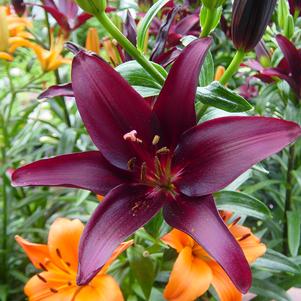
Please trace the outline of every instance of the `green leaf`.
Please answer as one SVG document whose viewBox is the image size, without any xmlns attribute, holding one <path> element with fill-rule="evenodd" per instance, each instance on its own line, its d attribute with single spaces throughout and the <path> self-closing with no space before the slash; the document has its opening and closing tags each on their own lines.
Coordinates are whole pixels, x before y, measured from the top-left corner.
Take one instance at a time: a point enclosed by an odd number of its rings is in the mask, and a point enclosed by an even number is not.
<svg viewBox="0 0 301 301">
<path fill-rule="evenodd" d="M 137 48 L 142 52 L 144 51 L 144 47 L 147 33 L 149 27 L 152 21 L 160 10 L 169 0 L 159 0 L 150 8 L 144 17 L 138 25 L 137 30 Z"/>
<path fill-rule="evenodd" d="M 213 82 L 215 73 L 214 67 L 214 63 L 212 55 L 210 51 L 208 51 L 208 54 L 207 54 L 201 70 L 199 78 L 199 85 L 202 87 L 206 86 Z"/>
<path fill-rule="evenodd" d="M 147 232 L 155 238 L 158 238 L 160 235 L 160 230 L 162 226 L 164 221 L 162 212 L 161 211 L 154 216 L 144 227 L 144 228 L 146 231 Z"/>
<path fill-rule="evenodd" d="M 298 212 L 296 211 L 289 211 L 285 214 L 287 214 L 288 230 L 288 243 L 290 252 L 292 256 L 297 257 L 300 244 L 300 217 Z"/>
<path fill-rule="evenodd" d="M 267 300 L 286 301 L 291 301 L 291 299 L 284 290 L 280 287 L 274 284 L 270 281 L 254 279 L 252 287 L 250 291 L 255 294 L 262 297 L 267 298 L 269 299 Z"/>
<path fill-rule="evenodd" d="M 271 272 L 278 273 L 284 272 L 296 274 L 300 274 L 300 267 L 287 257 L 280 253 L 273 250 L 269 249 L 266 253 L 264 257 L 257 259 L 257 260 L 254 264 L 255 267 L 271 271 Z"/>
<path fill-rule="evenodd" d="M 128 81 L 131 86 L 142 87 L 147 87 L 154 88 L 160 90 L 161 86 L 156 82 L 140 64 L 135 61 L 131 61 L 124 63 L 116 67 L 115 70 L 120 73 L 121 76 Z M 167 73 L 163 67 L 157 64 L 152 62 L 153 66 L 165 77 L 167 77 Z"/>
<path fill-rule="evenodd" d="M 206 105 L 215 107 L 219 109 L 234 113 L 235 112 L 242 112 L 249 111 L 252 107 L 249 102 L 239 95 L 227 88 L 220 84 L 220 83 L 216 81 L 205 87 L 197 87 L 197 100 L 201 102 Z"/>
<path fill-rule="evenodd" d="M 136 246 L 128 249 L 127 252 L 128 257 L 131 269 L 141 288 L 143 292 L 146 299 L 148 300 L 152 289 L 153 284 L 156 274 L 156 262 L 151 258 L 149 254 L 142 246 L 136 245 Z"/>
<path fill-rule="evenodd" d="M 270 211 L 264 203 L 257 199 L 252 196 L 248 195 L 244 193 L 233 191 L 221 191 L 214 194 L 217 205 L 219 209 L 232 211 L 243 214 L 247 216 L 251 216 L 260 219 L 264 220 L 272 216 L 271 215 Z"/>
</svg>

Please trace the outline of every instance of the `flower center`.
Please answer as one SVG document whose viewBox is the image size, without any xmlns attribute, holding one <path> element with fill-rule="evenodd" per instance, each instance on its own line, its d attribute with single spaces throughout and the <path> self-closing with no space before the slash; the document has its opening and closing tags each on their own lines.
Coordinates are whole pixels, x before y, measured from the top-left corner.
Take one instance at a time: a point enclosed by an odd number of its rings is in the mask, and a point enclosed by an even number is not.
<svg viewBox="0 0 301 301">
<path fill-rule="evenodd" d="M 171 194 L 176 194 L 175 187 L 173 183 L 174 177 L 172 173 L 171 164 L 172 155 L 170 150 L 166 147 L 158 147 L 160 140 L 160 136 L 156 135 L 153 138 L 151 147 L 147 147 L 144 143 L 143 140 L 139 139 L 137 131 L 133 130 L 123 136 L 123 139 L 130 142 L 133 146 L 136 151 L 139 160 L 135 157 L 131 158 L 128 162 L 128 169 L 136 174 L 139 182 L 157 189 L 162 189 Z"/>
</svg>

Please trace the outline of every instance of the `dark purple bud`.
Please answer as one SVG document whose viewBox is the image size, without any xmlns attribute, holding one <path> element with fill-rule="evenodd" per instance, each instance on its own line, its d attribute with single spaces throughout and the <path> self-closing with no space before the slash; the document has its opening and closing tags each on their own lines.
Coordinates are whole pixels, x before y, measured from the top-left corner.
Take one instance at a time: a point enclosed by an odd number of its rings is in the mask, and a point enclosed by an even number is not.
<svg viewBox="0 0 301 301">
<path fill-rule="evenodd" d="M 135 46 L 136 46 L 137 34 L 137 29 L 135 21 L 131 14 L 129 10 L 128 9 L 127 13 L 123 29 L 123 32 L 124 34 L 131 43 Z M 126 56 L 126 61 L 131 60 L 131 58 L 127 53 Z"/>
<path fill-rule="evenodd" d="M 252 50 L 258 43 L 261 39 L 264 33 L 269 22 L 273 12 L 276 4 L 276 0 L 235 0 L 233 5 L 232 20 L 232 25 L 231 29 L 232 33 L 232 39 L 236 49 L 242 50 L 245 52 Z"/>
<path fill-rule="evenodd" d="M 21 17 L 25 12 L 26 8 L 25 4 L 23 0 L 11 0 L 11 3 L 13 7 L 16 14 Z"/>
</svg>

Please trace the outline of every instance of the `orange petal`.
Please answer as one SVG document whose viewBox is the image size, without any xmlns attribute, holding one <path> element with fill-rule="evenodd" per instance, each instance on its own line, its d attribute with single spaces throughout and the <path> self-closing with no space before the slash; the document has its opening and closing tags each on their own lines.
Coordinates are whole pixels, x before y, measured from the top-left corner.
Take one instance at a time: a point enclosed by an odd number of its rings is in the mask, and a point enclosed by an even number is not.
<svg viewBox="0 0 301 301">
<path fill-rule="evenodd" d="M 71 220 L 63 218 L 59 218 L 51 225 L 48 237 L 48 247 L 50 254 L 52 262 L 54 263 L 59 267 L 65 270 L 70 267 L 72 271 L 77 271 L 78 259 L 78 248 L 80 237 L 83 231 L 84 226 L 79 219 Z"/>
<path fill-rule="evenodd" d="M 215 74 L 215 81 L 219 81 L 221 79 L 225 72 L 225 67 L 221 66 L 218 66 L 218 67 Z"/>
<path fill-rule="evenodd" d="M 97 30 L 96 28 L 89 28 L 87 35 L 86 42 L 86 49 L 94 52 L 97 54 L 99 54 L 100 48 L 100 42 Z"/>
<path fill-rule="evenodd" d="M 24 293 L 28 297 L 30 301 L 68 301 L 72 300 L 72 298 L 77 288 L 74 284 L 72 285 L 69 279 L 67 274 L 62 274 L 50 272 L 44 272 L 32 277 L 26 284 L 24 288 Z"/>
<path fill-rule="evenodd" d="M 47 245 L 42 244 L 38 244 L 32 243 L 26 240 L 19 236 L 15 236 L 15 238 L 18 243 L 23 249 L 33 264 L 37 269 L 42 269 L 41 264 L 43 266 L 46 260 L 49 260 L 50 256 Z"/>
<path fill-rule="evenodd" d="M 75 301 L 123 301 L 124 299 L 120 289 L 117 283 L 114 278 L 108 275 L 100 275 L 102 276 L 95 277 L 89 285 L 82 288 L 75 297 Z"/>
<path fill-rule="evenodd" d="M 208 289 L 212 280 L 212 273 L 210 268 L 205 261 L 193 256 L 191 247 L 185 247 L 180 253 L 175 263 L 169 279 L 169 281 L 164 291 L 164 297 L 169 301 L 192 301 L 206 292 Z"/>
<path fill-rule="evenodd" d="M 215 262 L 211 261 L 209 264 L 212 270 L 213 275 L 212 284 L 216 291 L 220 299 L 220 301 L 241 301 L 242 299 L 242 294 L 238 291 L 222 268 Z"/>
<path fill-rule="evenodd" d="M 234 225 L 230 230 L 233 235 L 238 241 L 246 257 L 248 262 L 250 263 L 254 262 L 257 258 L 263 256 L 266 251 L 266 246 L 262 243 L 260 243 L 260 239 L 253 235 L 250 229 L 246 227 L 239 225 Z"/>
<path fill-rule="evenodd" d="M 0 59 L 3 59 L 8 61 L 12 61 L 13 60 L 13 56 L 12 56 L 9 54 L 5 52 L 1 52 L 0 50 Z"/>
<path fill-rule="evenodd" d="M 97 195 L 98 202 L 99 200 L 100 202 L 103 201 L 104 197 L 105 196 L 99 195 Z"/>
<path fill-rule="evenodd" d="M 177 252 L 179 252 L 185 248 L 186 246 L 193 247 L 194 243 L 193 239 L 190 236 L 183 232 L 176 229 L 174 229 L 163 237 L 161 239 L 164 243 L 177 250 Z"/>
<path fill-rule="evenodd" d="M 109 267 L 118 256 L 133 244 L 133 240 L 131 240 L 126 242 L 125 242 L 121 244 L 120 245 L 118 248 L 116 248 L 112 255 L 105 265 L 103 267 L 100 272 L 101 273 L 106 273 L 106 272 Z"/>
</svg>

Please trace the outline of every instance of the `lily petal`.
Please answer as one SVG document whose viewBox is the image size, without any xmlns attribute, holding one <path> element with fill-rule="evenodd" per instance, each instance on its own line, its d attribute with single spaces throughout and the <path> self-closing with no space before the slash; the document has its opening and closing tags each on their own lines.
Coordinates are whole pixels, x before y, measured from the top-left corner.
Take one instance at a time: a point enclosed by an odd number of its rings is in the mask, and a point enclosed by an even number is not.
<svg viewBox="0 0 301 301">
<path fill-rule="evenodd" d="M 50 255 L 48 250 L 48 246 L 44 244 L 40 244 L 32 243 L 28 241 L 17 235 L 15 238 L 17 242 L 22 248 L 27 255 L 30 260 L 35 267 L 35 268 L 40 269 L 42 268 L 45 262 L 46 261 L 50 259 Z"/>
<path fill-rule="evenodd" d="M 74 97 L 74 95 L 72 87 L 72 83 L 66 83 L 68 84 L 55 85 L 51 86 L 46 90 L 41 93 L 38 97 L 38 99 L 48 98 L 52 98 L 60 96 L 69 97 Z"/>
<path fill-rule="evenodd" d="M 72 187 L 86 189 L 102 195 L 106 194 L 110 190 L 114 187 L 124 182 L 124 176 L 126 177 L 127 173 L 110 165 L 102 155 L 97 151 L 89 151 L 91 152 L 86 152 L 63 155 L 47 159 L 40 160 L 24 166 L 16 170 L 12 175 L 12 184 L 15 186 L 55 186 Z"/>
<path fill-rule="evenodd" d="M 76 16 L 78 12 L 78 7 L 75 1 L 73 0 L 59 0 L 58 9 L 59 7 L 60 12 L 61 12 L 70 19 L 75 19 Z"/>
<path fill-rule="evenodd" d="M 251 272 L 247 261 L 239 245 L 222 220 L 217 210 L 212 195 L 195 198 L 191 198 L 181 195 L 177 197 L 176 201 L 170 202 L 164 208 L 163 212 L 166 222 L 173 227 L 188 234 L 210 254 L 222 267 L 229 276 L 236 287 L 243 292 L 247 292 L 251 285 Z"/>
<path fill-rule="evenodd" d="M 233 284 L 227 275 L 219 265 L 215 262 L 211 261 L 209 265 L 213 273 L 213 275 L 212 284 L 216 291 L 220 299 L 220 301 L 241 301 L 242 299 L 242 295 Z"/>
<path fill-rule="evenodd" d="M 71 220 L 64 218 L 57 218 L 51 226 L 48 237 L 48 244 L 49 252 L 51 256 L 51 260 L 55 265 L 59 267 L 63 270 L 71 268 L 72 271 L 76 271 L 78 262 L 78 247 L 81 235 L 85 226 L 77 219 Z"/>
<path fill-rule="evenodd" d="M 174 163 L 181 171 L 175 184 L 178 186 L 181 192 L 189 196 L 198 196 L 210 194 L 224 188 L 253 165 L 269 156 L 278 152 L 289 144 L 297 139 L 301 134 L 301 128 L 296 123 L 275 118 L 261 117 L 238 117 L 237 116 L 213 119 L 193 128 L 185 133 L 181 138 L 178 149 L 176 151 Z"/>
<path fill-rule="evenodd" d="M 74 30 L 78 28 L 88 20 L 92 17 L 92 15 L 88 13 L 84 12 L 82 13 L 81 14 L 77 16 L 76 21 L 73 28 L 71 29 Z"/>
<path fill-rule="evenodd" d="M 77 281 L 78 285 L 83 285 L 89 282 L 100 270 L 110 257 L 118 245 L 143 225 L 159 211 L 165 200 L 165 196 L 160 193 L 151 191 L 149 187 L 142 185 L 120 185 L 111 191 L 99 205 L 86 226 L 80 242 L 79 255 L 79 264 Z"/>
<path fill-rule="evenodd" d="M 276 38 L 278 44 L 282 51 L 293 76 L 301 76 L 301 55 L 298 50 L 292 42 L 291 42 L 285 37 L 281 35 L 277 35 Z"/>
<path fill-rule="evenodd" d="M 35 6 L 41 7 L 42 8 L 47 12 L 51 14 L 52 16 L 63 29 L 67 32 L 68 32 L 71 30 L 69 25 L 68 20 L 65 15 L 58 10 L 55 6 L 51 5 L 29 4 Z"/>
<path fill-rule="evenodd" d="M 154 106 L 154 111 L 157 115 L 159 119 L 161 127 L 163 131 L 164 140 L 168 147 L 171 147 L 176 145 L 182 133 L 188 129 L 196 125 L 196 117 L 194 103 L 199 73 L 207 52 L 211 44 L 211 38 L 205 38 L 194 41 L 185 48 L 173 65 L 162 90 Z"/>
<path fill-rule="evenodd" d="M 107 275 L 101 275 L 100 277 L 96 277 L 92 280 L 91 284 L 83 287 L 76 296 L 74 300 L 79 301 L 88 301 L 86 300 L 93 301 L 123 301 L 124 299 L 118 284 L 115 279 L 111 276 Z"/>
<path fill-rule="evenodd" d="M 191 247 L 185 247 L 180 253 L 174 265 L 170 276 L 169 281 L 164 291 L 164 297 L 169 301 L 193 301 L 203 294 L 207 291 L 211 283 L 212 279 L 212 273 L 210 268 L 205 261 L 193 256 Z"/>
<path fill-rule="evenodd" d="M 74 93 L 79 111 L 87 129 L 94 143 L 109 162 L 118 167 L 123 169 L 127 169 L 128 162 L 133 156 L 133 151 L 128 144 L 123 138 L 124 135 L 134 130 L 137 132 L 137 136 L 147 145 L 151 143 L 155 134 L 152 129 L 155 127 L 155 122 L 154 115 L 148 105 L 143 99 L 116 71 L 100 58 L 80 50 L 73 60 L 72 75 L 72 82 Z"/>
</svg>

